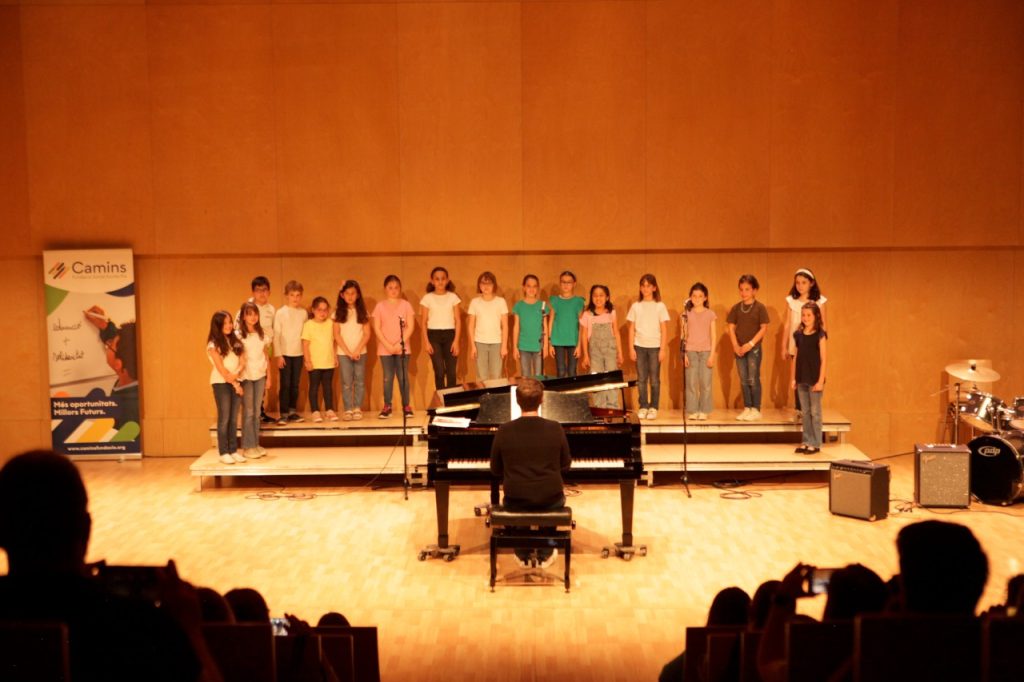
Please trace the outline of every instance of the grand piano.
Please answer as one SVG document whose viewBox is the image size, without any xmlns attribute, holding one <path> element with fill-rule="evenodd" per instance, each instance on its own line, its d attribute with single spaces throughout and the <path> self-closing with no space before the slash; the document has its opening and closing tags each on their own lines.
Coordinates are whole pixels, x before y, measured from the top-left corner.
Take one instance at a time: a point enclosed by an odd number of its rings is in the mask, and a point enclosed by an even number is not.
<svg viewBox="0 0 1024 682">
<path fill-rule="evenodd" d="M 567 484 L 614 481 L 619 483 L 622 518 L 622 541 L 602 549 L 602 556 L 616 555 L 630 561 L 634 554 L 646 555 L 646 546 L 634 546 L 632 530 L 634 491 L 642 472 L 640 426 L 636 415 L 626 410 L 589 407 L 590 396 L 601 391 L 618 391 L 620 404 L 625 404 L 623 390 L 631 384 L 624 380 L 621 370 L 611 372 L 543 380 L 545 393 L 540 415 L 561 422 L 566 434 L 572 457 L 571 469 L 562 475 Z M 498 503 L 500 481 L 490 474 L 489 461 L 492 441 L 499 426 L 512 419 L 516 410 L 512 394 L 515 379 L 438 390 L 429 408 L 428 445 L 428 475 L 435 489 L 438 534 L 436 543 L 419 551 L 420 561 L 430 557 L 453 561 L 460 551 L 460 545 L 449 543 L 449 495 L 451 485 L 490 485 L 492 506 Z"/>
</svg>

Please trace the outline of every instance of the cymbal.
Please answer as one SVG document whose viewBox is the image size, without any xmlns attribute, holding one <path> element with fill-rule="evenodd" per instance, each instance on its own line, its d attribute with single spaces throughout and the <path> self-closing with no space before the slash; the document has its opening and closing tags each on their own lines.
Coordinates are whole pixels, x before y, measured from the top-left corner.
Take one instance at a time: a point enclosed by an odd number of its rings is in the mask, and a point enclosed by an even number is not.
<svg viewBox="0 0 1024 682">
<path fill-rule="evenodd" d="M 951 363 L 945 367 L 945 371 L 951 376 L 961 380 L 986 383 L 998 381 L 1001 375 L 993 369 L 986 367 L 977 367 L 975 363 L 962 362 L 960 363 Z"/>
</svg>

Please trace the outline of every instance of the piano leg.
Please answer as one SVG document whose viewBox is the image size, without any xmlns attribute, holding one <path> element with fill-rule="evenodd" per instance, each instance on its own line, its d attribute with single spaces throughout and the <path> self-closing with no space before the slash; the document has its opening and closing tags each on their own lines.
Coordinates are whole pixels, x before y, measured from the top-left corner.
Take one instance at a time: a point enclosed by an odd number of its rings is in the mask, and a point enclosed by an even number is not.
<svg viewBox="0 0 1024 682">
<path fill-rule="evenodd" d="M 602 549 L 602 558 L 607 558 L 613 553 L 617 556 L 627 561 L 631 560 L 634 554 L 646 557 L 647 551 L 646 545 L 634 546 L 632 529 L 635 487 L 636 483 L 633 479 L 619 480 L 620 490 L 620 500 L 622 519 L 622 541 L 611 546 L 607 546 Z"/>
<path fill-rule="evenodd" d="M 450 483 L 443 481 L 435 481 L 435 498 L 438 532 L 437 544 L 428 545 L 420 551 L 417 558 L 423 562 L 427 557 L 436 558 L 441 558 L 449 562 L 453 561 L 460 552 L 460 545 L 449 545 L 448 522 Z"/>
</svg>

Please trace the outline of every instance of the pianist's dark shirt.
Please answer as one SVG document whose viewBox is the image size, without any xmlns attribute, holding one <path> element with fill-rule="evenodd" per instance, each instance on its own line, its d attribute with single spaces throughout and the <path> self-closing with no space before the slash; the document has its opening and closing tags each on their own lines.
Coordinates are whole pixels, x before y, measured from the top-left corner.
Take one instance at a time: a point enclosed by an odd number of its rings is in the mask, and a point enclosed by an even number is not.
<svg viewBox="0 0 1024 682">
<path fill-rule="evenodd" d="M 505 505 L 514 509 L 532 510 L 549 508 L 563 499 L 563 484 L 561 472 L 569 468 L 571 459 L 568 443 L 560 423 L 535 416 L 526 416 L 500 426 L 494 439 L 491 452 L 490 468 L 493 475 L 504 478 Z"/>
</svg>

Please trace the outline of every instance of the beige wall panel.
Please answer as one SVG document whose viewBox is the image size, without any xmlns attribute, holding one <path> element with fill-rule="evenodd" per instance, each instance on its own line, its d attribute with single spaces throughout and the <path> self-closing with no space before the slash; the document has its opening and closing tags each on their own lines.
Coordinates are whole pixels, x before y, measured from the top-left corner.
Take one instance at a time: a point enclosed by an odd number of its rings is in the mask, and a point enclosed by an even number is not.
<svg viewBox="0 0 1024 682">
<path fill-rule="evenodd" d="M 642 246 L 645 226 L 644 191 L 645 5 L 638 2 L 579 2 L 571 3 L 523 3 L 523 45 L 524 247 L 528 249 L 635 248 Z"/>
<path fill-rule="evenodd" d="M 127 245 L 144 254 L 154 249 L 145 8 L 141 7 L 91 6 L 87 7 L 24 7 L 22 13 L 25 85 L 26 132 L 33 244 L 39 248 L 101 245 Z"/>
<path fill-rule="evenodd" d="M 786 0 L 775 4 L 773 42 L 771 154 L 771 243 L 772 247 L 888 245 L 892 239 L 893 115 L 893 92 L 898 35 L 898 0 L 864 3 L 857 0 L 823 3 L 812 0 Z"/>
<path fill-rule="evenodd" d="M 398 5 L 401 142 L 401 234 L 403 248 L 413 251 L 513 250 L 523 248 L 522 217 L 523 186 L 521 20 L 519 3 L 486 3 L 402 4 Z"/>
<path fill-rule="evenodd" d="M 396 9 L 383 4 L 360 5 L 294 5 L 274 7 L 276 145 L 278 176 L 279 242 L 283 252 L 386 251 L 401 248 L 399 230 L 399 193 L 396 40 Z"/>
<path fill-rule="evenodd" d="M 1024 21 L 1024 4 L 1017 2 L 963 3 L 955 1 L 911 0 L 901 3 L 899 70 L 896 91 L 896 121 L 894 231 L 896 244 L 969 245 L 1013 243 L 1018 238 L 1021 216 L 1021 101 L 1024 96 L 1024 42 L 1021 38 Z"/>
<path fill-rule="evenodd" d="M 871 458 L 878 458 L 904 451 L 897 449 L 893 450 L 890 429 L 890 424 L 893 418 L 889 412 L 885 411 L 880 403 L 875 409 L 861 410 L 854 408 L 848 409 L 843 405 L 837 405 L 832 400 L 831 407 L 839 411 L 842 415 L 851 420 L 852 426 L 851 432 L 846 435 L 846 441 L 854 445 Z M 885 463 L 893 464 L 891 460 Z"/>
<path fill-rule="evenodd" d="M 204 397 L 211 407 L 209 416 L 188 418 L 168 418 L 163 420 L 164 437 L 163 442 L 163 450 L 160 454 L 164 456 L 196 456 L 215 446 L 211 440 L 209 428 L 215 424 L 215 413 L 212 392 L 207 385 Z"/>
<path fill-rule="evenodd" d="M 648 2 L 647 35 L 647 248 L 730 248 L 740 244 L 751 248 L 768 244 L 770 153 L 771 2 L 767 0 L 745 0 L 723 3 L 685 3 L 669 0 Z"/>
<path fill-rule="evenodd" d="M 907 252 L 894 254 L 891 287 L 893 299 L 888 311 L 890 325 L 886 334 L 892 349 L 893 383 L 889 391 L 888 410 L 903 414 L 930 413 L 939 418 L 946 403 L 944 367 L 949 363 L 968 357 L 992 359 L 992 367 L 1000 371 L 1013 363 L 1014 347 L 999 330 L 1006 328 L 1006 310 L 1013 296 L 985 295 L 973 290 L 957 275 L 964 272 L 984 272 L 987 280 L 993 282 L 1013 282 L 1013 254 L 974 250 L 959 252 Z M 950 267 L 955 261 L 957 270 L 952 273 Z"/>
<path fill-rule="evenodd" d="M 137 342 L 139 366 L 139 377 L 142 388 L 140 404 L 140 416 L 144 419 L 143 428 L 144 448 L 148 451 L 156 445 L 162 443 L 162 436 L 151 442 L 145 428 L 146 424 L 157 422 L 166 413 L 168 401 L 173 395 L 172 385 L 164 382 L 169 373 L 164 361 L 169 340 L 181 341 L 180 332 L 166 313 L 165 302 L 168 297 L 164 287 L 162 262 L 156 259 L 136 259 L 135 264 Z"/>
<path fill-rule="evenodd" d="M 153 419 L 147 418 L 143 418 L 141 423 L 142 433 L 142 452 L 144 456 L 167 456 L 164 440 L 165 420 L 160 418 Z M 189 454 L 201 454 L 200 450 Z"/>
<path fill-rule="evenodd" d="M 269 5 L 257 6 L 218 6 L 148 7 L 152 106 L 154 199 L 158 251 L 164 253 L 276 252 L 279 248 L 276 225 L 272 22 Z"/>
<path fill-rule="evenodd" d="M 951 442 L 951 432 L 944 421 L 942 412 L 926 411 L 922 412 L 891 412 L 889 450 L 887 454 L 893 454 L 913 452 L 915 443 L 940 442 Z M 907 457 L 912 467 L 913 461 L 912 453 Z"/>
<path fill-rule="evenodd" d="M 0 422 L 0 438 L 3 444 L 3 448 L 0 452 L 0 466 L 15 455 L 28 450 L 50 448 L 51 444 L 48 427 L 50 420 L 34 419 L 11 419 Z"/>
<path fill-rule="evenodd" d="M 4 106 L 0 107 L 0 156 L 4 161 L 0 166 L 0 221 L 5 226 L 0 232 L 0 251 L 9 256 L 34 254 L 30 236 L 28 167 L 25 133 L 26 128 L 22 56 L 21 11 L 18 7 L 1 7 L 0 12 L 0 102 L 4 102 Z"/>
<path fill-rule="evenodd" d="M 39 258 L 0 260 L 0 284 L 16 304 L 10 306 L 4 327 L 18 332 L 3 334 L 0 343 L 0 355 L 7 364 L 7 383 L 18 390 L 0 391 L 0 414 L 4 418 L 23 420 L 41 417 L 49 419 L 47 341 L 44 302 L 42 287 L 42 264 Z"/>
</svg>

